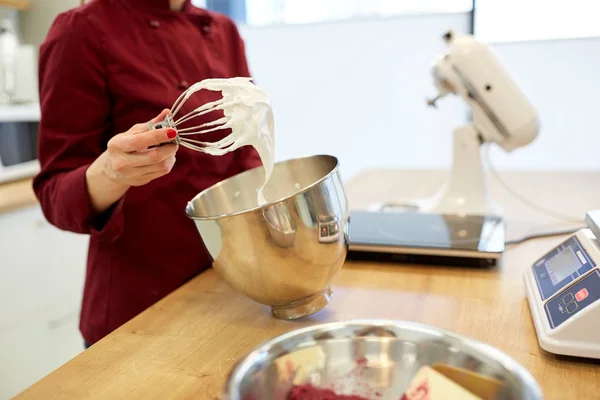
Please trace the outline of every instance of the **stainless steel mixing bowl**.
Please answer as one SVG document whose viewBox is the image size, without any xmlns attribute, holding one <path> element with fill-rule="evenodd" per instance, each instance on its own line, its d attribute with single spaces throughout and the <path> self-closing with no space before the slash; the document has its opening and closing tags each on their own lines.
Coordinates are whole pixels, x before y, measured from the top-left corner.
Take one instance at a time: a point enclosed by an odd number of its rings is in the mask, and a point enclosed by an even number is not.
<svg viewBox="0 0 600 400">
<path fill-rule="evenodd" d="M 473 372 L 492 378 L 487 380 L 487 400 L 539 400 L 543 398 L 540 388 L 529 372 L 512 359 L 498 350 L 469 338 L 432 327 L 409 322 L 377 320 L 356 320 L 321 324 L 291 331 L 260 345 L 236 364 L 228 377 L 224 390 L 223 400 L 284 400 L 294 385 L 310 383 L 317 387 L 332 389 L 338 394 L 351 394 L 370 399 L 387 400 L 399 400 L 420 367 L 441 364 L 461 368 L 461 376 L 468 376 Z"/>
<path fill-rule="evenodd" d="M 278 318 L 293 319 L 312 314 L 326 306 L 331 297 L 330 282 L 343 265 L 347 254 L 347 235 L 348 209 L 346 195 L 342 184 L 339 162 L 334 156 L 319 155 L 283 161 L 275 164 L 272 176 L 265 188 L 264 194 L 269 203 L 259 206 L 257 195 L 258 190 L 264 182 L 265 173 L 262 167 L 246 171 L 221 182 L 201 192 L 189 202 L 186 208 L 187 215 L 194 220 L 206 248 L 212 257 L 214 269 L 233 287 L 259 303 L 271 306 L 273 315 Z"/>
</svg>

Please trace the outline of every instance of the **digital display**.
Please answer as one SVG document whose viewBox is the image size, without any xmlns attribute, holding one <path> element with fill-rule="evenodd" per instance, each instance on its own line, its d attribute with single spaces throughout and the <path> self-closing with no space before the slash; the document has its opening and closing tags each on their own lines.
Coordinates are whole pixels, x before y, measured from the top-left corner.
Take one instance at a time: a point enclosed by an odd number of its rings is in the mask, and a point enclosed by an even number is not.
<svg viewBox="0 0 600 400">
<path fill-rule="evenodd" d="M 551 258 L 546 263 L 546 267 L 548 275 L 551 280 L 553 285 L 556 285 L 577 271 L 581 265 L 581 262 L 571 247 L 567 247 Z"/>
<path fill-rule="evenodd" d="M 549 298 L 566 286 L 595 267 L 595 264 L 580 243 L 576 236 L 572 236 L 539 259 L 532 267 L 540 295 L 542 301 Z"/>
</svg>

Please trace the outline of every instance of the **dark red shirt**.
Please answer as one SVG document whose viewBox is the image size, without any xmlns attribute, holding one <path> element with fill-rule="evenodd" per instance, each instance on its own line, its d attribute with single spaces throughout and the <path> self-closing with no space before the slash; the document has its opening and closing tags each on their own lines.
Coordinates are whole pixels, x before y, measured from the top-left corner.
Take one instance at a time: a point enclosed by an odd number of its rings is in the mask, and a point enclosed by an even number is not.
<svg viewBox="0 0 600 400">
<path fill-rule="evenodd" d="M 90 240 L 80 326 L 83 337 L 92 343 L 97 341 L 208 267 L 211 263 L 194 224 L 185 214 L 185 204 L 200 191 L 243 170 L 262 165 L 256 153 L 250 146 L 217 158 L 180 147 L 176 155 L 177 161 L 171 173 L 140 187 L 133 187 L 109 210 L 101 215 L 95 213 L 90 202 L 85 180 L 85 170 L 106 148 L 108 139 L 138 123 L 146 122 L 170 106 L 189 85 L 207 78 L 242 76 L 250 76 L 243 43 L 234 23 L 225 16 L 186 4 L 182 12 L 170 11 L 169 0 L 93 0 L 86 5 L 61 14 L 57 17 L 40 49 L 39 70 L 41 117 L 39 136 L 39 157 L 41 171 L 34 181 L 34 188 L 46 218 L 59 229 L 90 235 Z M 219 98 L 220 93 L 201 91 L 190 98 L 178 115 L 188 112 L 202 104 Z M 204 136 L 202 140 L 217 140 L 229 132 L 220 132 Z M 200 124 L 210 119 L 194 121 Z"/>
</svg>

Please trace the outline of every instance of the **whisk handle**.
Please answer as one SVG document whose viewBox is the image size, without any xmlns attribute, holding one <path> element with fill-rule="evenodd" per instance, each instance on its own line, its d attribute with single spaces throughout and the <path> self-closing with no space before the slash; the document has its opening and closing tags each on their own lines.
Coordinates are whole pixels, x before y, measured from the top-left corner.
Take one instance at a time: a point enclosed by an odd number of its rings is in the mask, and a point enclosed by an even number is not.
<svg viewBox="0 0 600 400">
<path fill-rule="evenodd" d="M 159 122 L 155 124 L 150 121 L 148 123 L 148 130 L 153 130 L 167 128 L 171 128 L 175 129 L 175 128 L 171 114 L 167 114 L 164 120 Z M 150 148 L 154 148 L 163 146 L 169 144 L 174 144 L 179 145 L 180 141 L 179 134 L 173 140 L 149 147 Z"/>
</svg>

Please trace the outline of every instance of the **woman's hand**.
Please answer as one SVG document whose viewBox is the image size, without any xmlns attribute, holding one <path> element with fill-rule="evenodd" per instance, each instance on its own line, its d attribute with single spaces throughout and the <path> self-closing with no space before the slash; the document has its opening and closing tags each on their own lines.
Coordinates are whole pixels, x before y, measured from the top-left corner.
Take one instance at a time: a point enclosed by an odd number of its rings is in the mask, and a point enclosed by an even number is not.
<svg viewBox="0 0 600 400">
<path fill-rule="evenodd" d="M 176 135 L 175 129 L 161 129 L 149 131 L 147 124 L 137 124 L 126 132 L 114 136 L 108 143 L 103 169 L 106 176 L 115 181 L 124 185 L 135 186 L 145 185 L 149 182 L 170 172 L 175 162 L 175 154 L 178 146 L 174 144 L 167 144 L 160 147 L 153 147 L 173 140 Z M 169 111 L 165 109 L 159 116 L 151 121 L 155 123 L 163 119 Z"/>
<path fill-rule="evenodd" d="M 126 132 L 114 136 L 108 143 L 107 150 L 98 157 L 90 166 L 86 172 L 86 178 L 88 189 L 93 206 L 97 212 L 103 212 L 118 200 L 132 186 L 140 186 L 169 173 L 175 164 L 175 156 L 178 146 L 174 144 L 165 144 L 159 147 L 153 147 L 172 141 L 176 135 L 176 131 L 172 129 L 161 129 L 149 131 L 147 124 L 137 124 Z M 152 120 L 153 124 L 162 121 L 170 110 L 164 110 L 161 114 Z"/>
</svg>

